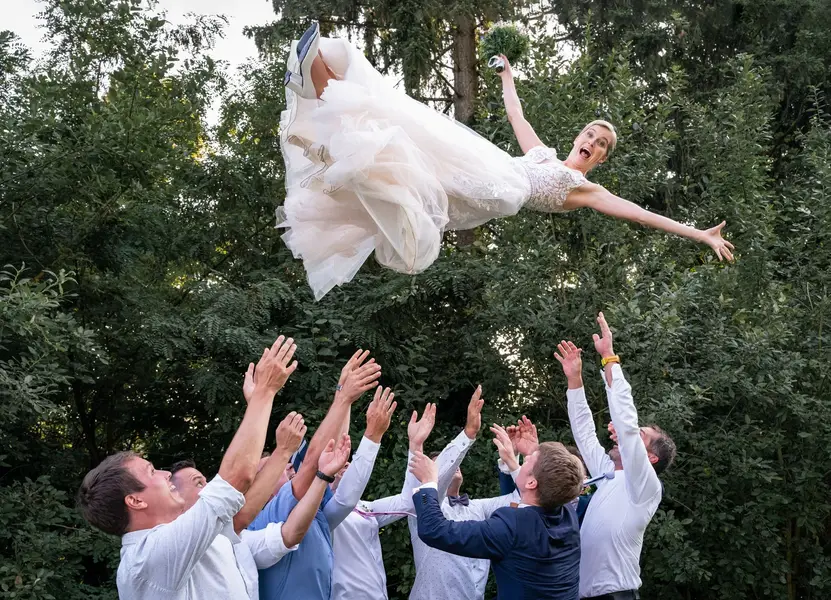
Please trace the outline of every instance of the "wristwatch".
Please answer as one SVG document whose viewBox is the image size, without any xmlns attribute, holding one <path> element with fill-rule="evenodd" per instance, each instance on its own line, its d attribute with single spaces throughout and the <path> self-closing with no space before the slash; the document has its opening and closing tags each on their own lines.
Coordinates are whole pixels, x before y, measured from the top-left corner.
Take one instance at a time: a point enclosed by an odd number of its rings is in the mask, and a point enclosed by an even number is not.
<svg viewBox="0 0 831 600">
<path fill-rule="evenodd" d="M 620 363 L 621 361 L 619 356 L 617 355 L 612 355 L 614 356 L 607 357 L 602 359 L 601 364 L 604 368 L 607 364 L 612 363 Z"/>
<path fill-rule="evenodd" d="M 329 483 L 333 483 L 335 481 L 335 477 L 333 476 L 326 475 L 326 474 L 319 470 L 318 470 L 315 476 Z"/>
</svg>

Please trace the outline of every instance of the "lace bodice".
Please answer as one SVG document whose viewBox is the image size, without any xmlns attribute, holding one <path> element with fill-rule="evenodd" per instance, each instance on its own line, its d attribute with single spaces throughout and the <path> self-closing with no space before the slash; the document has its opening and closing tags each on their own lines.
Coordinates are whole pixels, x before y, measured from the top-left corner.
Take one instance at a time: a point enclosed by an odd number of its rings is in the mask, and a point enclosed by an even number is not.
<svg viewBox="0 0 831 600">
<path fill-rule="evenodd" d="M 570 168 L 557 158 L 556 152 L 552 149 L 544 146 L 536 146 L 523 156 L 516 159 L 522 164 L 529 178 L 531 191 L 529 199 L 525 206 L 531 209 L 543 212 L 565 212 L 564 205 L 567 195 L 575 188 L 587 182 L 586 178 L 578 171 Z"/>
</svg>

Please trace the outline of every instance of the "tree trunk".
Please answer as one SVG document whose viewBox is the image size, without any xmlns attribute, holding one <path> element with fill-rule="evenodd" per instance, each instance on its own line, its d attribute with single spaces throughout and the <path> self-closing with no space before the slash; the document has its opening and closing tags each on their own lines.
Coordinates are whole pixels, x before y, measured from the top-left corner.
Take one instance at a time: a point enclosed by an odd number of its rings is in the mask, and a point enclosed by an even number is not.
<svg viewBox="0 0 831 600">
<path fill-rule="evenodd" d="M 101 460 L 98 450 L 96 440 L 95 424 L 86 409 L 86 404 L 84 400 L 82 388 L 80 383 L 76 381 L 72 385 L 72 391 L 76 410 L 79 420 L 81 426 L 82 434 L 89 456 L 90 464 L 90 468 L 97 466 Z"/>
<path fill-rule="evenodd" d="M 457 120 L 468 125 L 472 122 L 475 110 L 478 88 L 477 58 L 476 45 L 476 21 L 472 15 L 460 15 L 455 18 L 454 42 L 452 55 L 454 68 L 454 115 Z M 475 238 L 475 231 L 471 230 L 457 231 L 457 246 L 462 247 L 471 245 Z"/>
<path fill-rule="evenodd" d="M 470 124 L 474 115 L 478 87 L 476 41 L 476 23 L 474 17 L 467 15 L 462 15 L 455 18 L 455 26 L 453 50 L 454 76 L 454 106 L 455 118 L 465 124 Z"/>
</svg>

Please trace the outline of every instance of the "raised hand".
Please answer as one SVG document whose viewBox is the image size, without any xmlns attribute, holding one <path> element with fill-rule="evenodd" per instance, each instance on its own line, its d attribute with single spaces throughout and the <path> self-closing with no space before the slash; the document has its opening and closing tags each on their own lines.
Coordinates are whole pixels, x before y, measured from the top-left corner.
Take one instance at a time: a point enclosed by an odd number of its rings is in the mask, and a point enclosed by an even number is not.
<svg viewBox="0 0 831 600">
<path fill-rule="evenodd" d="M 353 369 L 363 364 L 369 356 L 370 352 L 367 350 L 358 349 L 352 356 L 342 369 L 339 379 L 338 384 L 340 387 L 344 384 L 347 377 Z"/>
<path fill-rule="evenodd" d="M 570 389 L 574 389 L 582 387 L 582 359 L 581 357 L 582 349 L 576 347 L 574 343 L 570 341 L 561 341 L 558 345 L 558 351 L 554 356 L 559 361 L 568 380 Z"/>
<path fill-rule="evenodd" d="M 283 387 L 290 376 L 297 368 L 297 361 L 291 362 L 297 347 L 292 338 L 287 339 L 281 334 L 270 348 L 266 348 L 256 366 L 251 362 L 246 372 L 243 387 L 243 392 L 246 402 L 250 402 L 255 395 L 260 394 L 268 397 L 269 401 Z"/>
<path fill-rule="evenodd" d="M 281 455 L 286 454 L 290 455 L 296 452 L 307 430 L 304 420 L 301 414 L 291 411 L 283 420 L 276 429 L 276 444 L 275 453 Z"/>
<path fill-rule="evenodd" d="M 510 63 L 506 56 L 503 53 L 498 56 L 502 59 L 504 66 L 503 71 L 499 72 L 499 76 L 504 79 L 513 79 L 514 76 L 512 70 Z"/>
<path fill-rule="evenodd" d="M 438 469 L 436 463 L 421 452 L 416 452 L 410 462 L 410 471 L 421 484 L 432 482 L 437 483 L 438 477 Z"/>
<path fill-rule="evenodd" d="M 476 389 L 470 400 L 467 411 L 467 418 L 465 428 L 465 434 L 472 440 L 476 438 L 481 427 L 481 411 L 485 401 L 481 397 L 482 389 L 480 384 Z"/>
<path fill-rule="evenodd" d="M 510 425 L 505 428 L 508 436 L 512 444 L 512 449 L 514 454 L 518 454 L 518 452 L 516 444 L 519 438 L 519 428 L 515 425 Z"/>
<path fill-rule="evenodd" d="M 244 398 L 247 404 L 253 395 L 255 388 L 255 380 L 254 376 L 255 370 L 255 366 L 253 362 L 248 365 L 247 371 L 244 376 L 243 391 Z"/>
<path fill-rule="evenodd" d="M 600 312 L 597 317 L 597 321 L 600 327 L 601 335 L 593 334 L 593 339 L 596 351 L 600 354 L 602 358 L 607 358 L 615 355 L 613 348 L 613 340 L 612 333 L 608 325 L 602 312 Z"/>
<path fill-rule="evenodd" d="M 498 450 L 500 458 L 512 472 L 520 467 L 514 451 L 512 442 L 505 428 L 493 423 L 489 430 L 495 435 L 493 442 L 496 446 Z"/>
<path fill-rule="evenodd" d="M 610 438 L 616 445 L 618 442 L 618 437 L 613 423 L 609 422 L 607 427 L 610 437 Z"/>
<path fill-rule="evenodd" d="M 518 452 L 525 456 L 529 456 L 537 450 L 539 443 L 536 426 L 524 415 L 517 423 L 517 437 L 512 441 L 515 445 Z"/>
<path fill-rule="evenodd" d="M 432 431 L 435 424 L 436 412 L 436 404 L 427 403 L 420 419 L 419 420 L 417 411 L 413 411 L 407 430 L 408 431 L 409 447 L 410 451 L 414 453 L 423 451 L 423 444 L 429 436 Z"/>
<path fill-rule="evenodd" d="M 341 400 L 349 404 L 353 403 L 366 392 L 376 387 L 381 374 L 381 366 L 376 363 L 374 359 L 365 362 L 369 355 L 369 351 L 358 350 L 343 368 L 338 384 L 336 395 L 336 400 Z"/>
<path fill-rule="evenodd" d="M 382 391 L 380 386 L 376 388 L 374 399 L 368 407 L 366 416 L 367 424 L 364 436 L 374 442 L 379 443 L 383 435 L 389 427 L 392 415 L 398 404 L 394 401 L 395 396 L 388 387 Z"/>
<path fill-rule="evenodd" d="M 318 461 L 318 469 L 326 475 L 333 477 L 344 467 L 348 460 L 351 448 L 351 442 L 348 434 L 343 434 L 336 446 L 335 440 L 330 440 L 322 453 Z"/>
<path fill-rule="evenodd" d="M 702 231 L 700 241 L 711 247 L 716 254 L 720 261 L 725 258 L 731 262 L 734 258 L 731 252 L 734 248 L 733 244 L 723 239 L 721 233 L 727 222 L 723 221 L 718 225 L 706 230 Z"/>
</svg>

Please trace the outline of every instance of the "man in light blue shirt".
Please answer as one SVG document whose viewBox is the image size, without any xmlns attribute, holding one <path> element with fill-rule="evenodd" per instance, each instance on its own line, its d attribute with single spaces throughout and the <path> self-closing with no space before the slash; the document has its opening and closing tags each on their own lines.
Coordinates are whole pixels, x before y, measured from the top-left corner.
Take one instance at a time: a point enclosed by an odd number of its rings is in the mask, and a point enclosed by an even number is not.
<svg viewBox="0 0 831 600">
<path fill-rule="evenodd" d="M 346 518 L 359 501 L 369 479 L 380 444 L 381 437 L 389 426 L 391 415 L 395 407 L 394 396 L 388 389 L 383 391 L 379 388 L 367 412 L 367 429 L 350 466 L 346 471 L 335 493 L 327 491 L 322 500 L 314 521 L 299 548 L 271 567 L 259 572 L 260 596 L 263 600 L 327 600 L 331 598 L 333 562 L 331 531 Z M 335 480 L 318 472 L 316 464 L 326 440 L 348 430 L 351 405 L 365 392 L 376 387 L 381 368 L 372 360 L 365 362 L 370 353 L 358 351 L 343 369 L 332 405 L 310 442 L 303 462 L 294 478 L 285 484 L 254 520 L 249 529 L 260 530 L 272 523 L 284 521 L 306 492 L 316 477 L 329 481 Z"/>
<path fill-rule="evenodd" d="M 266 600 L 272 600 L 278 598 L 290 598 L 299 600 L 315 598 L 328 598 L 331 585 L 331 574 L 333 563 L 333 556 L 329 523 L 323 511 L 334 496 L 328 488 L 311 526 L 298 549 L 284 556 L 282 560 L 271 567 L 259 572 L 260 597 Z M 285 522 L 292 509 L 298 504 L 289 481 L 284 484 L 276 496 L 271 500 L 250 525 L 249 529 L 256 531 L 266 528 L 270 523 Z"/>
</svg>

